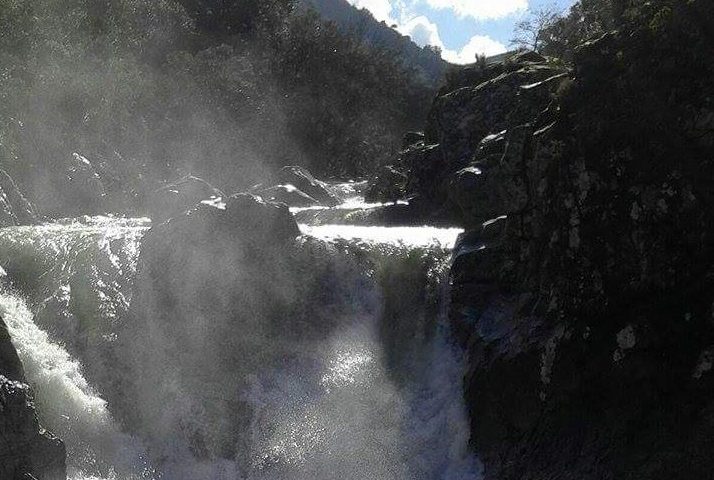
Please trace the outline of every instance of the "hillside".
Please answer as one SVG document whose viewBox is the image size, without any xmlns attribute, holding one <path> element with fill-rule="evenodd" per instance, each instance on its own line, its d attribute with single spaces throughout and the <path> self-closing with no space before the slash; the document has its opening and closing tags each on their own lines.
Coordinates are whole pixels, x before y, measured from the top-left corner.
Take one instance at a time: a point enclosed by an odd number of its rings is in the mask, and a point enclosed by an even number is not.
<svg viewBox="0 0 714 480">
<path fill-rule="evenodd" d="M 368 10 L 356 8 L 345 0 L 300 0 L 300 8 L 305 9 L 313 9 L 324 18 L 335 23 L 341 31 L 361 40 L 367 45 L 392 52 L 407 68 L 414 69 L 417 76 L 420 80 L 433 87 L 438 87 L 444 76 L 448 63 L 441 58 L 439 54 L 428 48 L 422 48 L 383 22 L 377 21 Z"/>
<path fill-rule="evenodd" d="M 244 189 L 270 176 L 284 165 L 300 164 L 323 176 L 361 176 L 382 163 L 399 148 L 403 131 L 415 128 L 424 120 L 435 87 L 419 79 L 394 52 L 365 44 L 313 14 L 295 10 L 291 0 L 225 2 L 184 0 L 104 0 L 64 2 L 60 10 L 52 0 L 29 2 L 0 1 L 0 59 L 0 168 L 6 170 L 42 215 L 59 216 L 145 208 L 148 196 L 167 181 L 193 173 L 228 192 Z"/>
</svg>

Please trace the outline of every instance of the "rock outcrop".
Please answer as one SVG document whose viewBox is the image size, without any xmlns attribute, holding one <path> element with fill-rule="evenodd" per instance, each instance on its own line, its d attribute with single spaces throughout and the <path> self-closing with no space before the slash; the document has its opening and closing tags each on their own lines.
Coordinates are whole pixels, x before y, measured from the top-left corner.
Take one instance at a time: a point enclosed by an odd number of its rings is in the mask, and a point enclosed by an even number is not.
<svg viewBox="0 0 714 480">
<path fill-rule="evenodd" d="M 256 191 L 261 197 L 270 202 L 284 203 L 290 207 L 307 207 L 318 206 L 321 204 L 316 199 L 306 194 L 292 185 L 289 184 L 285 185 L 279 185 Z"/>
<path fill-rule="evenodd" d="M 188 175 L 176 181 L 171 182 L 155 190 L 147 196 L 146 205 L 149 215 L 154 222 L 161 222 L 167 219 L 181 214 L 192 208 L 201 201 L 210 201 L 219 199 L 225 196 L 220 190 L 201 178 L 192 175 Z"/>
<path fill-rule="evenodd" d="M 338 205 L 341 201 L 339 197 L 328 184 L 315 178 L 307 169 L 299 166 L 285 166 L 278 172 L 277 177 L 281 185 L 290 185 L 312 198 L 316 200 L 322 205 L 330 207 Z"/>
<path fill-rule="evenodd" d="M 401 193 L 400 199 L 409 199 L 413 209 L 420 211 L 422 217 L 436 217 L 464 225 L 474 221 L 472 204 L 481 202 L 482 198 L 471 200 L 470 195 L 490 196 L 489 185 L 474 186 L 483 180 L 481 172 L 498 166 L 504 146 L 503 137 L 508 126 L 524 124 L 545 115 L 556 90 L 567 75 L 568 69 L 539 55 L 523 53 L 508 58 L 508 62 L 476 67 L 469 67 L 451 74 L 432 106 L 424 136 L 405 135 L 405 146 L 393 166 L 377 175 L 369 190 L 373 199 L 383 201 L 392 200 Z"/>
<path fill-rule="evenodd" d="M 11 480 L 23 480 L 31 478 L 46 480 L 66 480 L 65 458 L 66 454 L 63 443 L 40 426 L 34 405 L 32 391 L 25 381 L 22 365 L 12 344 L 4 322 L 0 318 L 0 478 Z"/>
<path fill-rule="evenodd" d="M 571 67 L 537 55 L 454 76 L 434 104 L 423 145 L 416 145 L 405 167 L 411 192 L 425 199 L 426 208 L 458 211 L 456 220 L 467 229 L 454 254 L 451 318 L 457 337 L 469 354 L 465 392 L 472 419 L 472 443 L 483 462 L 487 480 L 708 478 L 714 465 L 710 452 L 714 445 L 713 358 L 714 346 L 714 215 L 710 179 L 714 177 L 714 130 L 711 121 L 714 69 L 699 60 L 710 47 L 711 24 L 697 20 L 714 16 L 711 1 L 678 2 L 646 2 L 641 19 L 579 47 Z"/>
<path fill-rule="evenodd" d="M 241 194 L 227 198 L 224 204 L 202 204 L 151 229 L 143 239 L 130 314 L 120 340 L 130 354 L 126 356 L 127 385 L 122 389 L 130 400 L 125 412 L 117 402 L 117 413 L 157 450 L 168 439 L 186 445 L 196 458 L 219 458 L 241 460 L 248 450 L 240 445 L 247 439 L 252 407 L 248 397 L 251 379 L 259 372 L 287 365 L 298 355 L 304 354 L 299 339 L 320 338 L 333 327 L 342 307 L 336 308 L 335 287 L 351 278 L 330 260 L 332 246 L 300 237 L 299 229 L 286 205 L 269 203 L 257 196 Z M 166 412 L 159 418 L 154 412 Z"/>
<path fill-rule="evenodd" d="M 23 225 L 30 225 L 36 223 L 38 219 L 33 207 L 20 190 L 12 178 L 4 170 L 0 169 L 0 227 Z"/>
</svg>

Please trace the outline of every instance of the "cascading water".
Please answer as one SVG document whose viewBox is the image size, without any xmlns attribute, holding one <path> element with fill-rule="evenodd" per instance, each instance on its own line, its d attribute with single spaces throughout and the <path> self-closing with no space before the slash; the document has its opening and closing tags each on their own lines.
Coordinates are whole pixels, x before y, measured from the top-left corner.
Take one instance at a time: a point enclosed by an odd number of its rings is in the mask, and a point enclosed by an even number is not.
<svg viewBox="0 0 714 480">
<path fill-rule="evenodd" d="M 114 360 L 133 352 L 115 338 L 129 300 L 140 240 L 149 225 L 140 220 L 97 218 L 38 227 L 15 228 L 0 232 L 0 262 L 29 298 L 27 304 L 7 289 L 0 297 L 0 311 L 8 326 L 36 392 L 41 417 L 68 445 L 72 478 L 281 480 L 326 479 L 479 479 L 479 462 L 468 450 L 469 429 L 461 393 L 461 353 L 450 341 L 445 316 L 446 262 L 458 230 L 419 228 L 301 226 L 303 232 L 358 254 L 363 275 L 330 288 L 341 289 L 352 304 L 322 336 L 285 341 L 280 354 L 250 370 L 226 371 L 226 375 L 244 375 L 239 400 L 249 407 L 234 459 L 202 458 L 176 434 L 201 415 L 193 398 L 172 394 L 167 397 L 153 394 L 172 385 L 157 385 L 139 375 L 128 379 L 112 368 Z M 120 406 L 141 411 L 156 424 L 137 430 L 111 413 Z M 175 399 L 158 412 L 156 403 L 125 399 L 120 384 L 128 381 L 149 400 Z M 266 352 L 279 348 L 256 334 L 243 354 L 271 358 Z M 400 290 L 425 281 L 431 301 L 412 301 Z M 148 344 L 144 354 L 170 369 L 174 359 L 153 355 Z M 355 197 L 359 189 L 344 183 L 344 197 Z M 339 255 L 329 261 L 343 261 Z"/>
<path fill-rule="evenodd" d="M 23 363 L 26 375 L 35 390 L 39 409 L 46 427 L 63 439 L 68 451 L 69 477 L 74 480 L 103 477 L 112 478 L 146 478 L 148 472 L 136 440 L 121 432 L 110 414 L 107 402 L 95 393 L 83 375 L 80 364 L 70 356 L 62 346 L 50 340 L 47 334 L 35 325 L 32 313 L 20 297 L 3 291 L 0 295 L 0 314 L 6 323 L 13 342 Z"/>
</svg>

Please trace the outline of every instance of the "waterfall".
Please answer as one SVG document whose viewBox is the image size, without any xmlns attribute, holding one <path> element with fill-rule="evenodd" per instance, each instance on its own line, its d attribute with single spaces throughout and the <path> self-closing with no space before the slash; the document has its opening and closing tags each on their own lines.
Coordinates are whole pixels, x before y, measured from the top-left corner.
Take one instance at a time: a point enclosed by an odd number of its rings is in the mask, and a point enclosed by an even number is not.
<svg viewBox="0 0 714 480">
<path fill-rule="evenodd" d="M 35 391 L 42 422 L 67 443 L 71 479 L 262 480 L 352 479 L 399 480 L 463 480 L 480 478 L 480 463 L 468 448 L 469 424 L 462 398 L 463 354 L 450 341 L 446 310 L 448 253 L 459 231 L 424 227 L 398 228 L 300 225 L 303 232 L 339 246 L 327 261 L 341 263 L 344 248 L 358 253 L 361 274 L 331 286 L 349 309 L 316 311 L 314 321 L 331 316 L 331 327 L 311 337 L 276 340 L 263 334 L 260 324 L 245 330 L 235 342 L 235 356 L 245 365 L 225 367 L 225 375 L 240 376 L 241 391 L 206 392 L 198 371 L 194 390 L 186 390 L 175 356 L 151 334 L 152 325 L 141 325 L 129 342 L 116 341 L 129 300 L 140 239 L 148 225 L 143 221 L 97 218 L 43 226 L 0 230 L 0 262 L 12 276 L 23 269 L 37 272 L 42 282 L 25 281 L 0 293 L 0 308 Z M 234 459 L 198 455 L 184 435 L 194 427 L 232 433 L 238 424 L 242 430 L 234 445 Z M 203 425 L 212 395 L 229 397 L 214 401 L 243 403 L 248 408 L 227 416 L 248 416 L 233 424 L 228 418 L 218 424 Z M 127 379 L 114 360 L 127 358 L 147 360 L 143 373 Z M 433 299 L 422 302 L 416 290 L 408 296 L 400 290 L 425 280 Z M 140 426 L 124 422 L 127 409 L 149 420 Z M 182 347 L 199 355 L 211 355 L 210 349 L 199 348 L 200 344 L 187 344 Z M 120 385 L 128 380 L 138 398 L 127 398 Z M 33 299 L 25 301 L 16 292 L 20 288 Z M 43 315 L 40 327 L 34 313 Z M 125 412 L 117 422 L 118 408 Z"/>
<path fill-rule="evenodd" d="M 69 355 L 62 346 L 51 341 L 46 333 L 36 326 L 32 314 L 24 300 L 12 293 L 0 292 L 0 314 L 6 323 L 13 342 L 23 363 L 27 379 L 35 391 L 38 410 L 45 426 L 56 434 L 65 442 L 68 453 L 68 470 L 71 479 L 102 478 L 146 478 L 141 453 L 136 440 L 121 432 L 114 422 L 107 406 L 107 402 L 95 393 L 83 375 L 81 365 Z"/>
</svg>

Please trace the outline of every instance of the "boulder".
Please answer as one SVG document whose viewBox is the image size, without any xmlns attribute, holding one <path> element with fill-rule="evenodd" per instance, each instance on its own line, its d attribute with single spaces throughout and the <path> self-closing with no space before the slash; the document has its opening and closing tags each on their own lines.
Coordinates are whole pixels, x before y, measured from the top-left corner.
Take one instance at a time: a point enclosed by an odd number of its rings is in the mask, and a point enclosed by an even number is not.
<svg viewBox="0 0 714 480">
<path fill-rule="evenodd" d="M 320 205 L 317 200 L 301 191 L 292 185 L 279 185 L 256 191 L 256 193 L 269 202 L 273 202 L 284 203 L 290 207 L 310 207 Z"/>
<path fill-rule="evenodd" d="M 417 144 L 424 141 L 425 137 L 423 132 L 408 132 L 404 134 L 402 142 L 402 149 L 406 149 L 413 145 Z"/>
<path fill-rule="evenodd" d="M 156 190 L 147 196 L 146 204 L 149 215 L 155 222 L 159 222 L 180 214 L 192 208 L 202 201 L 214 200 L 225 196 L 221 191 L 206 181 L 198 177 L 192 175 L 188 175 L 178 180 L 170 183 Z"/>
<path fill-rule="evenodd" d="M 0 375 L 12 380 L 24 380 L 24 372 L 23 367 L 16 350 L 11 341 L 11 338 L 4 322 L 0 317 Z"/>
<path fill-rule="evenodd" d="M 368 202 L 378 202 L 382 203 L 391 202 L 402 200 L 406 197 L 406 188 L 407 176 L 392 165 L 388 165 L 380 168 L 379 172 L 371 182 L 365 194 L 365 200 Z"/>
<path fill-rule="evenodd" d="M 172 242 L 186 242 L 180 248 L 185 248 L 191 245 L 200 246 L 202 242 L 237 242 L 241 245 L 252 244 L 272 245 L 278 247 L 291 242 L 301 233 L 286 205 L 267 202 L 255 195 L 243 193 L 230 196 L 224 202 L 200 202 L 192 208 L 167 220 L 164 224 L 152 228 L 142 242 L 142 249 L 148 246 L 151 252 L 155 243 L 160 249 L 164 244 L 162 238 L 171 239 Z M 181 236 L 186 233 L 186 237 Z"/>
<path fill-rule="evenodd" d="M 29 386 L 23 383 L 10 380 L 0 374 L 0 459 L 0 478 L 17 479 L 33 478 L 51 480 L 66 480 L 65 447 L 61 441 L 40 427 Z"/>
<path fill-rule="evenodd" d="M 32 190 L 35 202 L 41 215 L 54 218 L 70 217 L 106 213 L 106 191 L 101 178 L 93 163 L 85 156 L 76 152 L 57 161 L 57 170 L 39 172 L 37 177 L 30 180 L 32 184 L 24 184 L 28 189 Z"/>
<path fill-rule="evenodd" d="M 339 196 L 332 190 L 328 184 L 317 179 L 305 168 L 298 166 L 285 166 L 278 172 L 277 177 L 280 183 L 294 186 L 299 190 L 318 201 L 321 205 L 328 206 L 335 206 L 342 202 Z"/>
<path fill-rule="evenodd" d="M 477 85 L 463 88 L 450 92 L 436 99 L 428 120 L 430 126 L 427 130 L 427 143 L 440 144 L 445 152 L 448 173 L 452 173 L 466 166 L 472 159 L 482 139 L 489 135 L 505 130 L 511 125 L 517 125 L 530 122 L 547 107 L 552 97 L 552 92 L 557 88 L 564 70 L 544 64 L 533 64 L 512 72 L 505 73 Z"/>
<path fill-rule="evenodd" d="M 500 200 L 493 200 L 494 189 L 501 190 L 500 182 L 506 180 L 510 189 L 519 180 L 512 168 L 507 172 L 499 167 L 506 144 L 506 131 L 515 127 L 525 126 L 537 121 L 542 123 L 553 115 L 548 108 L 562 83 L 570 79 L 567 68 L 553 66 L 547 59 L 534 52 L 522 52 L 506 57 L 506 61 L 485 66 L 467 66 L 452 73 L 433 104 L 427 120 L 424 138 L 404 149 L 394 163 L 407 175 L 405 194 L 411 198 L 419 198 L 424 208 L 432 212 L 453 212 L 463 225 L 470 228 L 491 217 L 508 213 L 499 209 Z M 382 170 L 372 184 L 381 191 L 390 191 L 388 185 L 392 181 L 397 189 L 402 182 L 387 170 Z M 516 144 L 512 143 L 509 159 L 514 160 Z M 507 195 L 512 198 L 519 186 Z"/>
<path fill-rule="evenodd" d="M 251 376 L 262 369 L 277 368 L 294 354 L 293 339 L 327 331 L 335 320 L 334 310 L 322 315 L 319 305 L 329 285 L 340 281 L 337 272 L 325 262 L 326 251 L 310 254 L 314 241 L 296 239 L 301 233 L 286 205 L 270 203 L 255 195 L 239 194 L 227 198 L 224 204 L 202 204 L 161 224 L 155 224 L 143 239 L 129 316 L 119 340 L 129 354 L 124 357 L 127 383 L 123 388 L 130 403 L 117 406 L 117 414 L 152 445 L 160 445 L 167 440 L 183 442 L 197 458 L 236 458 L 236 444 L 246 440 L 252 408 L 247 396 Z M 155 411 L 167 412 L 158 419 Z"/>
</svg>

